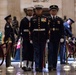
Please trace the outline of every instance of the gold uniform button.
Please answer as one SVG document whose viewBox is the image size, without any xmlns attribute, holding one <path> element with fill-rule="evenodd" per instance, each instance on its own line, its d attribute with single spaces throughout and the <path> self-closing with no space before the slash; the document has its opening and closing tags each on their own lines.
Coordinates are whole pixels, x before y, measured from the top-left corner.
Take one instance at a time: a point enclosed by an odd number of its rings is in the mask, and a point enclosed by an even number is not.
<svg viewBox="0 0 76 75">
<path fill-rule="evenodd" d="M 55 28 L 53 28 L 53 31 L 55 31 Z"/>
</svg>

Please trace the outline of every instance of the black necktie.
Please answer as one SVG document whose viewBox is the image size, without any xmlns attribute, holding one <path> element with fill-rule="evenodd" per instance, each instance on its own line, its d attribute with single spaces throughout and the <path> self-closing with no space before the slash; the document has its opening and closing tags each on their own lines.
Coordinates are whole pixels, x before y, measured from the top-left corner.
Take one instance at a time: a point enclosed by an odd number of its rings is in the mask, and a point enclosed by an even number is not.
<svg viewBox="0 0 76 75">
<path fill-rule="evenodd" d="M 53 21 L 55 19 L 54 15 L 53 17 Z"/>
</svg>

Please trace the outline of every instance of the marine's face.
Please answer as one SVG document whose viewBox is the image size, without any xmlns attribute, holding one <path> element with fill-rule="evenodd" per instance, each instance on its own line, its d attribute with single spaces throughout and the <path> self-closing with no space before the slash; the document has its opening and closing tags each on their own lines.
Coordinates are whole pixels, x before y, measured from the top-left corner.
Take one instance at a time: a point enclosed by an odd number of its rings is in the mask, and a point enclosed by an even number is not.
<svg viewBox="0 0 76 75">
<path fill-rule="evenodd" d="M 41 9 L 36 9 L 35 12 L 37 16 L 38 14 L 38 16 L 42 14 L 43 10 Z"/>
<path fill-rule="evenodd" d="M 27 13 L 28 16 L 32 16 L 33 14 L 33 10 L 28 10 Z"/>
<path fill-rule="evenodd" d="M 57 15 L 58 11 L 59 10 L 53 9 L 51 11 L 50 9 L 50 14 L 55 15 Z"/>
<path fill-rule="evenodd" d="M 10 16 L 7 21 L 10 23 L 12 22 L 12 18 Z"/>
</svg>

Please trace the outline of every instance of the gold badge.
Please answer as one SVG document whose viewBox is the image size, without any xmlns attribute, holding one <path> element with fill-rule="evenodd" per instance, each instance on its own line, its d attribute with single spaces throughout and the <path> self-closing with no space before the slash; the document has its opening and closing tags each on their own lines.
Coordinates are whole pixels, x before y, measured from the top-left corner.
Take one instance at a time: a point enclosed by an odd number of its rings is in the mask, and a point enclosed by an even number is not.
<svg viewBox="0 0 76 75">
<path fill-rule="evenodd" d="M 46 22 L 46 18 L 41 18 L 42 23 L 43 22 Z"/>
<path fill-rule="evenodd" d="M 60 23 L 60 21 L 56 21 L 58 22 L 59 25 Z"/>
<path fill-rule="evenodd" d="M 53 28 L 53 31 L 55 31 L 55 28 Z"/>
</svg>

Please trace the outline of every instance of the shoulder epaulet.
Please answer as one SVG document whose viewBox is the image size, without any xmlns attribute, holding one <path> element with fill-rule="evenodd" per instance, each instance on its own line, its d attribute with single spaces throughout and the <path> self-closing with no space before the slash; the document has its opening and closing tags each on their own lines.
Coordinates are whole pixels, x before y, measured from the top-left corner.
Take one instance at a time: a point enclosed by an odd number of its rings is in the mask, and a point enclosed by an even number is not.
<svg viewBox="0 0 76 75">
<path fill-rule="evenodd" d="M 41 16 L 45 17 L 47 16 L 43 15 Z"/>
<path fill-rule="evenodd" d="M 27 17 L 25 17 L 20 20 L 22 21 Z"/>
<path fill-rule="evenodd" d="M 57 16 L 58 19 L 63 20 L 61 17 Z"/>
<path fill-rule="evenodd" d="M 61 19 L 61 17 L 57 16 L 57 18 Z"/>
<path fill-rule="evenodd" d="M 48 18 L 51 18 L 51 16 L 48 16 Z"/>
<path fill-rule="evenodd" d="M 31 17 L 34 18 L 36 18 L 36 16 Z"/>
<path fill-rule="evenodd" d="M 44 15 L 43 16 L 47 18 L 49 17 L 45 15 Z"/>
</svg>

